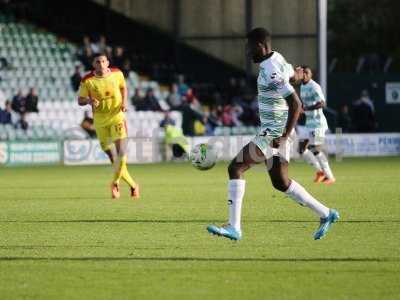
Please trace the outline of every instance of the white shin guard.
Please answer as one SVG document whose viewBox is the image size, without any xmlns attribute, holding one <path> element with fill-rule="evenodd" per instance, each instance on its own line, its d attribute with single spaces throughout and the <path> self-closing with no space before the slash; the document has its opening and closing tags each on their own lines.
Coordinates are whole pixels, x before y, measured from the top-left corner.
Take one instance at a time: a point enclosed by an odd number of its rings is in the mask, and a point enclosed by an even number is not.
<svg viewBox="0 0 400 300">
<path fill-rule="evenodd" d="M 245 180 L 239 179 L 233 179 L 228 181 L 228 195 L 229 217 L 229 221 L 230 225 L 234 227 L 237 230 L 241 231 L 241 215 L 242 203 L 245 191 Z"/>
</svg>

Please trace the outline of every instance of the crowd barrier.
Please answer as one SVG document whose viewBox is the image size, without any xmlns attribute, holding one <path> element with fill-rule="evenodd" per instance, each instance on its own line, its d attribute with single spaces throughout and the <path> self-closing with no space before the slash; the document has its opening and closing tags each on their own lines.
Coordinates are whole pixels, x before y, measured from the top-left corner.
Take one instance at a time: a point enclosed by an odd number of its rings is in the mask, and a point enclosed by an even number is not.
<svg viewBox="0 0 400 300">
<path fill-rule="evenodd" d="M 12 166 L 21 165 L 60 164 L 73 166 L 74 165 L 85 165 L 108 164 L 108 157 L 103 153 L 97 140 L 92 140 L 76 140 L 31 142 L 21 141 L 7 142 L 9 141 L 0 142 L 0 165 Z M 344 134 L 338 135 L 332 134 L 328 134 L 326 138 L 325 151 L 330 155 L 335 155 L 338 157 L 362 157 L 393 156 L 400 155 L 400 133 L 376 133 L 372 134 Z M 152 138 L 128 138 L 128 163 L 155 163 L 164 161 L 166 158 L 166 148 L 162 138 L 158 137 Z M 253 138 L 253 136 L 217 136 L 212 137 L 200 137 L 188 138 L 188 143 L 192 146 L 199 143 L 212 143 L 218 145 L 221 160 L 230 160 L 237 154 L 239 150 Z M 294 158 L 298 157 L 296 149 L 292 149 L 292 155 Z"/>
</svg>

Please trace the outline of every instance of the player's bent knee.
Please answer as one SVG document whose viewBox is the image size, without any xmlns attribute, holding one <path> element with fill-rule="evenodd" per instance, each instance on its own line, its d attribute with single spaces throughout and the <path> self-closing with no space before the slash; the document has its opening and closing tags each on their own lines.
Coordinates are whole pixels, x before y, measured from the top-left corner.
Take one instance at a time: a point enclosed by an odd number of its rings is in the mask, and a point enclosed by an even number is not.
<svg viewBox="0 0 400 300">
<path fill-rule="evenodd" d="M 228 168 L 228 173 L 230 178 L 239 178 L 243 173 L 243 171 L 240 164 L 233 160 L 229 165 Z"/>
<path fill-rule="evenodd" d="M 272 184 L 275 189 L 280 191 L 282 192 L 286 192 L 288 190 L 289 186 L 289 181 L 287 180 L 278 179 L 274 179 L 273 181 L 272 179 Z"/>
<path fill-rule="evenodd" d="M 320 152 L 320 151 L 314 148 L 312 152 L 314 155 L 318 155 Z"/>
<path fill-rule="evenodd" d="M 314 145 L 310 145 L 308 148 L 314 155 L 318 155 L 320 150 L 319 148 Z"/>
<path fill-rule="evenodd" d="M 306 143 L 305 145 L 302 141 L 300 144 L 299 142 L 298 151 L 301 156 L 307 148 L 306 145 Z"/>
<path fill-rule="evenodd" d="M 111 144 L 105 143 L 100 142 L 100 146 L 103 151 L 107 153 L 107 152 L 111 151 Z"/>
</svg>

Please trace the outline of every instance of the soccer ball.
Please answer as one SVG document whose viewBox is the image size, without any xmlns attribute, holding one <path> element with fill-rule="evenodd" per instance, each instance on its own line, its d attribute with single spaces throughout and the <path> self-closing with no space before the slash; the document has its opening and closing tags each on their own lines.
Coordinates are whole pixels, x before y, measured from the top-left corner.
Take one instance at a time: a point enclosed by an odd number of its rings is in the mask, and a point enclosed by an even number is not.
<svg viewBox="0 0 400 300">
<path fill-rule="evenodd" d="M 190 154 L 190 160 L 193 166 L 198 169 L 201 170 L 208 170 L 212 168 L 216 163 L 216 161 L 218 157 L 218 152 L 215 146 L 209 144 L 203 143 L 194 146 Z"/>
</svg>

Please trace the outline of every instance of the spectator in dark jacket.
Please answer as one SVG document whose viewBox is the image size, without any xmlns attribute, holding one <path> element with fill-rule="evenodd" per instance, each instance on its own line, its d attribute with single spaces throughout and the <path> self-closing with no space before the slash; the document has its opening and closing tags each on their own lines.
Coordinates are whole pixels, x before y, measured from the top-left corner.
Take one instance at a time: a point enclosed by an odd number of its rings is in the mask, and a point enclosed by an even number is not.
<svg viewBox="0 0 400 300">
<path fill-rule="evenodd" d="M 85 71 L 88 71 L 92 69 L 93 57 L 94 54 L 91 47 L 86 47 L 83 49 L 83 53 L 77 58 L 80 60 L 84 67 Z"/>
<path fill-rule="evenodd" d="M 352 128 L 352 122 L 351 117 L 349 113 L 349 109 L 347 105 L 345 104 L 343 104 L 340 108 L 340 110 L 337 119 L 337 127 L 340 128 L 341 128 L 342 132 L 345 133 L 351 132 Z"/>
<path fill-rule="evenodd" d="M 78 64 L 75 68 L 75 72 L 74 73 L 71 77 L 70 79 L 71 81 L 71 85 L 74 91 L 78 91 L 82 77 L 81 72 L 81 68 Z"/>
<path fill-rule="evenodd" d="M 12 110 L 18 113 L 25 112 L 27 108 L 26 105 L 26 99 L 23 95 L 21 90 L 19 90 L 17 94 L 13 97 L 11 107 L 12 105 Z"/>
<path fill-rule="evenodd" d="M 3 110 L 0 109 L 0 124 L 12 124 L 12 112 L 11 103 L 8 99 L 5 103 L 5 109 Z"/>
<path fill-rule="evenodd" d="M 147 91 L 146 95 L 141 104 L 136 105 L 136 110 L 149 111 L 162 111 L 162 109 L 157 98 L 155 97 L 153 89 L 149 88 Z"/>
<path fill-rule="evenodd" d="M 362 99 L 360 99 L 353 104 L 353 108 L 352 117 L 354 123 L 355 131 L 358 132 L 374 132 L 376 128 L 375 117 L 375 115 L 373 109 L 370 104 Z"/>
<path fill-rule="evenodd" d="M 183 103 L 181 111 L 182 111 L 182 126 L 183 134 L 187 136 L 194 136 L 195 134 L 195 121 L 197 120 L 203 123 L 204 125 L 207 121 L 206 116 L 196 108 L 198 107 L 197 103 L 197 99 L 195 98 L 191 101 L 193 102 L 186 101 Z"/>
<path fill-rule="evenodd" d="M 138 107 L 139 106 L 143 105 L 143 98 L 140 94 L 140 92 L 139 88 L 135 88 L 135 92 L 133 96 L 131 98 L 131 104 L 136 108 L 134 109 L 139 110 Z"/>
<path fill-rule="evenodd" d="M 120 69 L 123 69 L 124 63 L 127 58 L 126 57 L 124 52 L 124 48 L 120 46 L 117 46 L 115 49 L 114 54 L 112 60 L 112 65 Z"/>
<path fill-rule="evenodd" d="M 28 95 L 26 97 L 26 111 L 29 112 L 38 112 L 38 96 L 36 91 L 34 88 L 30 88 Z"/>
</svg>

